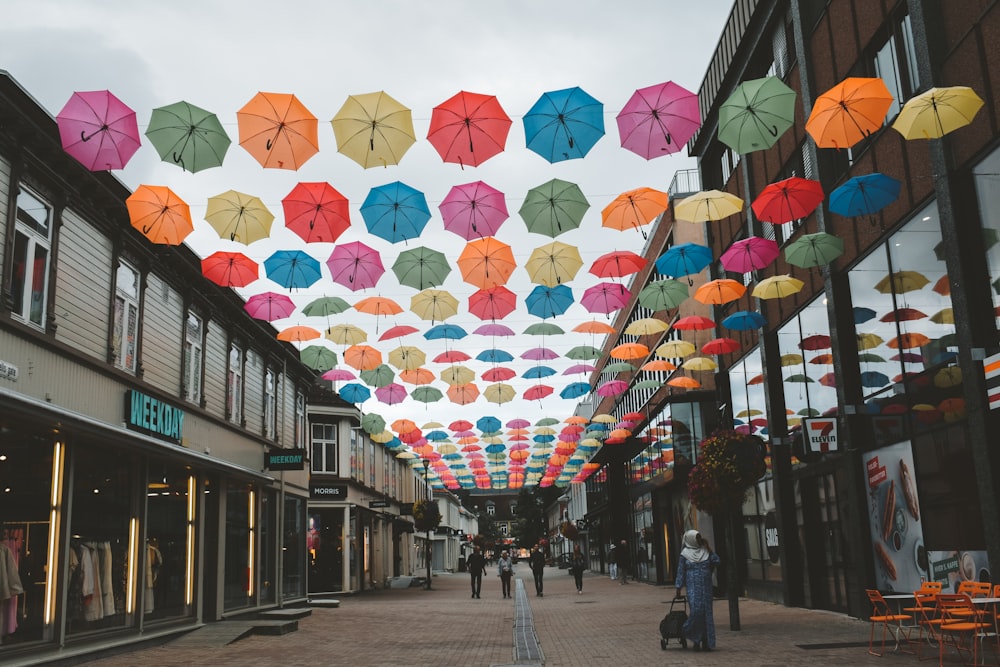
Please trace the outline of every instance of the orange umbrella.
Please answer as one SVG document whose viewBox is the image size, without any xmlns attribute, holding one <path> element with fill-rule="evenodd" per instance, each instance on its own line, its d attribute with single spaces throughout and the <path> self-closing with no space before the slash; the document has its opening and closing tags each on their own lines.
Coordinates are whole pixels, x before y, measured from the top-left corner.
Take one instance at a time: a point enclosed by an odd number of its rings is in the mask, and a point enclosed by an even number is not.
<svg viewBox="0 0 1000 667">
<path fill-rule="evenodd" d="M 867 136 L 881 128 L 894 98 L 881 78 L 850 77 L 817 97 L 805 127 L 820 148 L 831 148 L 842 149 L 849 148 Z"/>
<path fill-rule="evenodd" d="M 345 350 L 343 357 L 345 363 L 360 371 L 365 370 L 371 370 L 382 364 L 382 355 L 380 351 L 368 345 L 353 345 Z"/>
<path fill-rule="evenodd" d="M 664 359 L 656 359 L 643 364 L 640 368 L 640 370 L 652 372 L 657 371 L 669 372 L 670 371 L 676 370 L 676 365 Z"/>
<path fill-rule="evenodd" d="M 194 230 L 188 205 L 166 186 L 158 186 L 140 185 L 126 200 L 126 204 L 132 226 L 154 243 L 169 245 L 178 245 Z"/>
<path fill-rule="evenodd" d="M 688 388 L 692 389 L 701 387 L 701 384 L 696 380 L 686 376 L 679 376 L 666 381 L 669 386 L 681 388 Z"/>
<path fill-rule="evenodd" d="M 703 284 L 696 291 L 693 298 L 702 303 L 719 305 L 731 302 L 742 297 L 746 291 L 746 287 L 742 284 L 732 279 L 716 279 Z"/>
<path fill-rule="evenodd" d="M 603 322 L 595 321 L 592 320 L 584 322 L 573 327 L 573 331 L 584 333 L 601 334 L 614 334 L 618 331 L 613 327 Z"/>
<path fill-rule="evenodd" d="M 377 316 L 394 315 L 402 312 L 404 310 L 394 300 L 385 297 L 376 296 L 364 298 L 358 301 L 354 306 L 357 311 Z"/>
<path fill-rule="evenodd" d="M 417 385 L 425 385 L 429 384 L 435 380 L 435 375 L 429 370 L 425 368 L 416 368 L 403 370 L 399 374 L 400 380 L 407 383 Z"/>
<path fill-rule="evenodd" d="M 294 326 L 285 329 L 278 333 L 276 337 L 279 340 L 291 342 L 300 342 L 315 339 L 320 337 L 320 332 L 312 327 L 302 326 Z"/>
<path fill-rule="evenodd" d="M 278 93 L 259 93 L 237 112 L 240 145 L 264 167 L 296 170 L 318 151 L 318 120 L 294 95 Z"/>
<path fill-rule="evenodd" d="M 466 405 L 475 401 L 478 397 L 480 393 L 479 388 L 473 383 L 468 383 L 464 384 L 450 386 L 447 391 L 447 395 L 452 402 L 461 405 Z"/>
<path fill-rule="evenodd" d="M 602 226 L 621 231 L 630 228 L 638 229 L 642 226 L 649 224 L 668 208 L 668 194 L 648 187 L 643 187 L 625 192 L 619 195 L 602 210 Z"/>
<path fill-rule="evenodd" d="M 887 344 L 890 348 L 899 349 L 908 349 L 920 347 L 929 343 L 931 339 L 925 335 L 920 333 L 904 333 L 888 341 Z"/>
<path fill-rule="evenodd" d="M 645 345 L 637 343 L 624 343 L 613 348 L 609 353 L 612 358 L 624 360 L 643 358 L 649 355 L 649 348 Z"/>
<path fill-rule="evenodd" d="M 485 237 L 468 242 L 456 262 L 466 282 L 481 289 L 486 289 L 505 284 L 517 265 L 510 246 L 494 237 Z"/>
</svg>

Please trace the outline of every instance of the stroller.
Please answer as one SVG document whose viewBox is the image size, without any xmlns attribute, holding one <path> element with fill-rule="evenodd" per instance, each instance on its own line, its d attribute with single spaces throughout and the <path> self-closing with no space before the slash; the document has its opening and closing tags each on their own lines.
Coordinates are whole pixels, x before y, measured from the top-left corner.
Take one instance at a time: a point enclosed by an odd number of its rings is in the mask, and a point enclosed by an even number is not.
<svg viewBox="0 0 1000 667">
<path fill-rule="evenodd" d="M 665 651 L 671 638 L 680 640 L 682 633 L 682 627 L 688 617 L 687 610 L 687 599 L 683 596 L 678 596 L 672 600 L 667 614 L 661 621 L 659 627 L 661 637 L 660 641 L 661 649 Z M 675 605 L 679 605 L 681 607 L 675 610 Z"/>
</svg>

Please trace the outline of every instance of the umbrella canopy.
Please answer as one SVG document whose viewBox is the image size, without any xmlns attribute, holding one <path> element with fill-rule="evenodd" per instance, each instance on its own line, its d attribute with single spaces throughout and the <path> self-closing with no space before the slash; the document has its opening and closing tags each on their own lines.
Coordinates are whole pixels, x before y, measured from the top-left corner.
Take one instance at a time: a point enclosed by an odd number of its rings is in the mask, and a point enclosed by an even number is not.
<svg viewBox="0 0 1000 667">
<path fill-rule="evenodd" d="M 741 346 L 739 342 L 731 338 L 717 338 L 707 342 L 701 347 L 702 354 L 713 355 L 729 354 L 740 349 Z"/>
<path fill-rule="evenodd" d="M 926 318 L 927 316 L 925 313 L 917 309 L 905 307 L 903 308 L 898 308 L 888 312 L 878 320 L 882 322 L 900 322 L 909 321 Z"/>
<path fill-rule="evenodd" d="M 649 353 L 649 348 L 645 345 L 638 343 L 623 343 L 612 348 L 609 353 L 609 356 L 616 359 L 624 360 L 645 358 Z"/>
<path fill-rule="evenodd" d="M 544 93 L 522 118 L 527 147 L 552 163 L 570 159 L 583 158 L 604 134 L 603 104 L 578 87 Z"/>
<path fill-rule="evenodd" d="M 91 171 L 101 171 L 124 168 L 140 146 L 140 139 L 135 112 L 107 90 L 74 92 L 56 117 L 61 143 L 64 150 Z"/>
<path fill-rule="evenodd" d="M 731 279 L 716 279 L 705 283 L 698 287 L 693 296 L 694 299 L 702 303 L 707 304 L 721 305 L 739 299 L 746 291 L 746 287 L 741 283 Z"/>
<path fill-rule="evenodd" d="M 145 134 L 164 162 L 175 164 L 185 170 L 193 173 L 209 168 L 221 166 L 231 142 L 216 114 L 184 101 L 180 101 L 166 106 L 153 109 Z"/>
<path fill-rule="evenodd" d="M 706 330 L 715 327 L 715 322 L 709 318 L 702 316 L 695 315 L 693 316 L 686 316 L 677 320 L 672 324 L 673 328 L 679 330 Z"/>
<path fill-rule="evenodd" d="M 455 340 L 463 338 L 469 334 L 461 327 L 451 324 L 439 324 L 433 326 L 424 333 L 425 339 L 430 340 L 446 339 L 451 340 Z"/>
<path fill-rule="evenodd" d="M 263 261 L 267 278 L 289 289 L 308 287 L 321 279 L 320 262 L 301 250 L 280 250 L 275 252 Z"/>
<path fill-rule="evenodd" d="M 349 403 L 363 403 L 371 397 L 371 390 L 363 385 L 356 383 L 348 383 L 343 386 L 338 393 L 342 399 Z"/>
<path fill-rule="evenodd" d="M 634 152 L 648 160 L 680 151 L 701 125 L 701 117 L 697 95 L 670 81 L 636 90 L 616 117 L 622 147 Z"/>
<path fill-rule="evenodd" d="M 294 326 L 282 330 L 275 336 L 279 340 L 290 342 L 302 342 L 315 339 L 320 337 L 320 332 L 313 328 L 304 326 Z"/>
<path fill-rule="evenodd" d="M 522 373 L 521 377 L 527 379 L 538 379 L 551 376 L 556 374 L 555 369 L 543 365 L 539 365 L 530 368 L 523 373 Z"/>
<path fill-rule="evenodd" d="M 739 311 L 728 316 L 719 323 L 728 329 L 748 331 L 759 328 L 766 324 L 766 320 L 763 315 L 755 311 Z"/>
<path fill-rule="evenodd" d="M 796 93 L 775 76 L 744 81 L 720 107 L 718 138 L 737 153 L 742 154 L 770 148 L 794 122 Z"/>
<path fill-rule="evenodd" d="M 400 284 L 420 290 L 442 285 L 452 269 L 445 255 L 439 251 L 423 246 L 419 246 L 400 253 L 391 267 Z"/>
<path fill-rule="evenodd" d="M 643 364 L 640 368 L 640 370 L 648 372 L 669 372 L 676 370 L 676 366 L 672 363 L 664 359 L 654 359 Z"/>
<path fill-rule="evenodd" d="M 494 235 L 509 216 L 504 194 L 498 190 L 480 181 L 453 186 L 439 206 L 445 229 L 459 235 L 467 241 Z"/>
<path fill-rule="evenodd" d="M 583 322 L 573 327 L 573 331 L 584 333 L 610 335 L 617 333 L 617 330 L 613 327 L 605 322 L 594 320 Z"/>
<path fill-rule="evenodd" d="M 887 175 L 876 172 L 851 178 L 831 193 L 829 199 L 829 208 L 833 212 L 846 217 L 853 217 L 865 215 L 872 215 L 894 202 L 898 199 L 901 187 L 901 182 Z"/>
<path fill-rule="evenodd" d="M 621 380 L 611 380 L 601 384 L 597 387 L 596 392 L 598 395 L 603 397 L 614 396 L 624 393 L 628 388 L 628 383 Z"/>
<path fill-rule="evenodd" d="M 797 293 L 803 288 L 804 282 L 786 274 L 766 278 L 757 283 L 752 292 L 752 296 L 762 299 L 782 298 Z"/>
<path fill-rule="evenodd" d="M 496 382 L 485 387 L 482 393 L 483 397 L 488 401 L 493 403 L 500 404 L 512 401 L 516 395 L 516 391 L 511 385 L 501 382 Z"/>
<path fill-rule="evenodd" d="M 440 373 L 440 379 L 449 385 L 461 385 L 471 383 L 475 378 L 475 372 L 471 369 L 467 367 L 459 365 L 454 365 L 444 369 Z"/>
<path fill-rule="evenodd" d="M 790 264 L 803 268 L 809 268 L 829 264 L 842 255 L 844 251 L 844 240 L 823 231 L 811 234 L 805 234 L 786 245 L 784 253 L 786 261 Z"/>
<path fill-rule="evenodd" d="M 458 313 L 458 300 L 447 291 L 432 289 L 425 289 L 415 295 L 411 299 L 410 310 L 416 314 L 419 318 L 433 322 L 442 321 Z"/>
<path fill-rule="evenodd" d="M 775 241 L 755 236 L 750 237 L 736 241 L 720 256 L 720 261 L 726 270 L 741 273 L 746 273 L 764 268 L 776 259 L 780 252 L 778 245 Z"/>
<path fill-rule="evenodd" d="M 774 224 L 782 224 L 806 217 L 812 213 L 825 197 L 821 184 L 817 181 L 794 176 L 766 186 L 751 204 L 751 208 L 759 219 Z"/>
<path fill-rule="evenodd" d="M 375 387 L 386 387 L 393 383 L 395 376 L 395 372 L 392 368 L 385 364 L 380 364 L 374 368 L 369 370 L 364 370 L 360 372 L 360 377 L 367 385 Z M 403 393 L 405 398 L 405 389 Z"/>
<path fill-rule="evenodd" d="M 322 345 L 310 345 L 300 350 L 300 360 L 309 367 L 319 371 L 328 371 L 334 368 L 338 362 L 338 358 L 336 352 Z"/>
<path fill-rule="evenodd" d="M 466 405 L 475 401 L 480 396 L 480 390 L 476 384 L 471 382 L 464 384 L 450 386 L 447 391 L 447 395 L 452 402 L 461 405 Z"/>
<path fill-rule="evenodd" d="M 462 275 L 464 281 L 481 289 L 486 289 L 499 285 L 504 285 L 517 265 L 510 246 L 495 237 L 486 237 L 468 242 L 460 254 L 456 263 Z"/>
<path fill-rule="evenodd" d="M 743 210 L 744 201 L 735 195 L 717 190 L 709 190 L 695 193 L 683 199 L 674 206 L 674 214 L 676 219 L 690 222 L 718 221 L 730 216 L 738 214 Z"/>
<path fill-rule="evenodd" d="M 577 247 L 557 241 L 553 241 L 532 251 L 525 267 L 532 282 L 551 287 L 571 281 L 576 275 L 583 263 Z"/>
<path fill-rule="evenodd" d="M 523 397 L 526 400 L 540 400 L 552 394 L 554 390 L 552 386 L 538 384 L 530 388 L 524 392 Z"/>
<path fill-rule="evenodd" d="M 355 345 L 367 341 L 368 335 L 365 330 L 355 325 L 347 323 L 342 323 L 327 328 L 326 337 L 333 342 L 344 345 Z"/>
<path fill-rule="evenodd" d="M 282 205 L 286 227 L 308 243 L 318 242 L 329 243 L 335 242 L 350 226 L 350 219 L 347 199 L 327 182 L 303 182 L 297 184 L 282 200 Z"/>
<path fill-rule="evenodd" d="M 641 318 L 633 321 L 625 328 L 624 333 L 631 335 L 640 336 L 654 335 L 670 329 L 668 323 L 660 319 L 651 318 Z"/>
<path fill-rule="evenodd" d="M 328 316 L 341 313 L 347 310 L 351 307 L 349 303 L 340 297 L 334 296 L 323 296 L 312 301 L 303 308 L 303 314 L 309 316 Z"/>
<path fill-rule="evenodd" d="M 244 305 L 244 309 L 252 318 L 264 320 L 269 322 L 289 317 L 295 311 L 295 304 L 288 296 L 274 292 L 265 292 L 250 296 Z"/>
<path fill-rule="evenodd" d="M 218 251 L 208 256 L 201 261 L 202 272 L 204 276 L 213 282 L 224 287 L 244 287 L 259 278 L 259 265 L 244 254 L 236 252 Z"/>
<path fill-rule="evenodd" d="M 668 194 L 648 187 L 643 187 L 625 192 L 614 198 L 602 211 L 602 226 L 621 231 L 632 228 L 638 229 L 652 222 L 668 208 Z"/>
<path fill-rule="evenodd" d="M 632 294 L 623 284 L 609 282 L 603 282 L 586 289 L 581 299 L 581 304 L 590 312 L 608 314 L 627 306 Z"/>
<path fill-rule="evenodd" d="M 434 374 L 426 368 L 419 367 L 417 368 L 400 370 L 399 379 L 404 382 L 416 385 L 426 385 L 430 384 L 436 379 Z"/>
<path fill-rule="evenodd" d="M 876 348 L 883 343 L 884 339 L 876 334 L 872 333 L 860 333 L 856 335 L 857 343 L 857 347 L 859 351 Z"/>
<path fill-rule="evenodd" d="M 268 237 L 274 216 L 258 197 L 231 190 L 229 190 L 208 199 L 205 218 L 221 238 L 248 245 L 254 242 Z"/>
<path fill-rule="evenodd" d="M 537 285 L 526 298 L 525 303 L 529 313 L 543 319 L 562 315 L 574 302 L 572 291 L 567 285 L 559 285 L 552 287 Z"/>
<path fill-rule="evenodd" d="M 380 255 L 377 251 L 363 243 L 356 241 L 338 245 L 333 250 L 326 262 L 333 281 L 353 291 L 374 287 L 385 271 Z"/>
<path fill-rule="evenodd" d="M 366 169 L 398 164 L 406 152 L 416 141 L 410 109 L 406 107 L 383 91 L 349 96 L 331 121 L 338 151 L 356 162 Z"/>
<path fill-rule="evenodd" d="M 538 361 L 539 360 L 552 360 L 558 358 L 560 354 L 546 347 L 535 347 L 527 350 L 520 355 L 522 359 Z"/>
<path fill-rule="evenodd" d="M 845 149 L 851 147 L 882 127 L 887 113 L 893 102 L 893 97 L 881 78 L 849 77 L 817 97 L 805 126 L 806 130 L 819 148 Z"/>
<path fill-rule="evenodd" d="M 831 337 L 824 334 L 815 334 L 802 339 L 799 343 L 800 350 L 814 351 L 824 349 L 829 349 L 831 346 Z"/>
<path fill-rule="evenodd" d="M 673 340 L 661 345 L 655 350 L 655 354 L 660 357 L 666 359 L 682 358 L 695 352 L 697 348 L 691 342 L 682 340 Z"/>
<path fill-rule="evenodd" d="M 683 369 L 695 371 L 710 371 L 718 369 L 718 364 L 714 361 L 706 357 L 694 357 L 687 360 L 681 365 Z"/>
<path fill-rule="evenodd" d="M 913 332 L 911 333 L 904 333 L 890 340 L 886 343 L 890 348 L 899 349 L 911 349 L 921 347 L 931 342 L 931 338 L 921 333 Z"/>
<path fill-rule="evenodd" d="M 500 382 L 511 379 L 518 374 L 512 369 L 504 367 L 494 367 L 482 373 L 482 379 L 491 382 Z"/>
<path fill-rule="evenodd" d="M 938 138 L 970 124 L 984 103 L 974 90 L 965 86 L 932 88 L 912 97 L 903 105 L 892 126 L 896 130 L 906 139 L 929 139 Z"/>
<path fill-rule="evenodd" d="M 647 265 L 647 260 L 633 251 L 613 251 L 600 256 L 592 264 L 589 270 L 591 274 L 601 278 L 623 277 L 640 271 Z"/>
<path fill-rule="evenodd" d="M 389 363 L 398 369 L 403 370 L 415 371 L 421 367 L 426 361 L 426 354 L 418 348 L 413 346 L 401 346 L 390 351 L 387 358 Z"/>
<path fill-rule="evenodd" d="M 570 359 L 577 360 L 588 360 L 597 359 L 602 356 L 601 350 L 593 346 L 585 345 L 580 345 L 572 348 L 566 352 L 565 356 Z"/>
<path fill-rule="evenodd" d="M 668 309 L 677 308 L 689 295 L 689 287 L 682 282 L 672 279 L 663 279 L 648 283 L 639 293 L 638 298 L 639 304 L 655 312 Z"/>
<path fill-rule="evenodd" d="M 352 345 L 344 351 L 343 358 L 345 363 L 360 371 L 371 370 L 382 364 L 382 353 L 373 347 L 366 345 Z"/>
<path fill-rule="evenodd" d="M 395 301 L 387 297 L 375 296 L 362 299 L 355 303 L 354 309 L 359 312 L 373 315 L 377 317 L 397 314 L 402 312 L 402 307 Z"/>
<path fill-rule="evenodd" d="M 194 230 L 188 205 L 166 186 L 158 186 L 140 185 L 125 201 L 132 227 L 136 229 L 153 243 L 168 245 L 178 245 Z"/>
<path fill-rule="evenodd" d="M 296 170 L 318 152 L 318 123 L 316 117 L 292 94 L 260 92 L 237 112 L 237 119 L 240 145 L 265 168 L 274 168 Z"/>
<path fill-rule="evenodd" d="M 470 313 L 482 320 L 492 320 L 501 319 L 515 310 L 516 306 L 516 294 L 504 286 L 499 285 L 490 288 L 478 290 L 469 296 L 468 309 Z M 477 328 L 476 333 L 481 333 Z"/>
<path fill-rule="evenodd" d="M 885 294 L 893 292 L 898 294 L 921 289 L 930 282 L 923 274 L 915 271 L 905 270 L 891 273 L 884 277 L 875 285 L 875 289 L 879 292 Z"/>
<path fill-rule="evenodd" d="M 554 323 L 544 322 L 537 322 L 530 325 L 522 332 L 527 335 L 539 335 L 543 336 L 548 335 L 560 335 L 566 333 L 563 329 Z"/>
<path fill-rule="evenodd" d="M 574 399 L 587 394 L 591 392 L 592 389 L 589 383 L 585 382 L 576 382 L 565 386 L 559 393 L 560 397 L 566 399 Z"/>
<path fill-rule="evenodd" d="M 474 357 L 478 360 L 490 363 L 505 363 L 513 360 L 514 356 L 507 351 L 493 348 L 482 351 Z"/>
<path fill-rule="evenodd" d="M 370 190 L 360 209 L 368 231 L 372 234 L 393 243 L 416 238 L 420 235 L 431 216 L 423 193 L 399 181 L 375 187 Z"/>
<path fill-rule="evenodd" d="M 503 151 L 512 121 L 494 96 L 462 91 L 433 108 L 427 138 L 437 151 L 444 162 L 456 163 L 462 166 L 477 166 L 491 157 Z"/>
<path fill-rule="evenodd" d="M 710 265 L 713 260 L 712 251 L 706 246 L 693 243 L 682 243 L 671 247 L 655 261 L 655 265 L 658 272 L 664 275 L 676 277 L 693 275 L 700 272 Z"/>
<path fill-rule="evenodd" d="M 580 189 L 576 184 L 557 179 L 553 179 L 529 190 L 518 212 L 524 221 L 528 231 L 554 237 L 578 227 L 590 205 Z"/>
</svg>

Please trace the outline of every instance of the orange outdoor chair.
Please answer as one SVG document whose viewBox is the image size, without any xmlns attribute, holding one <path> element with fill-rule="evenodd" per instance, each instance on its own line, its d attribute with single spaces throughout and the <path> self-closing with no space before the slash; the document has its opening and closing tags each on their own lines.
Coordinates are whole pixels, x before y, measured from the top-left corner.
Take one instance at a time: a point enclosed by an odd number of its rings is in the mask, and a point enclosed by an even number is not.
<svg viewBox="0 0 1000 667">
<path fill-rule="evenodd" d="M 869 654 L 880 657 L 884 655 L 887 635 L 892 634 L 898 647 L 901 637 L 907 637 L 908 628 L 901 625 L 903 621 L 912 621 L 913 617 L 909 614 L 895 613 L 891 610 L 887 602 L 879 591 L 874 589 L 867 589 L 866 592 L 872 605 L 872 613 L 870 617 L 870 638 L 868 650 Z M 881 641 L 881 652 L 876 653 L 873 649 L 876 626 L 881 626 L 882 630 Z"/>
<path fill-rule="evenodd" d="M 923 581 L 919 589 L 920 592 L 941 593 L 943 589 L 943 582 L 937 581 Z"/>
<path fill-rule="evenodd" d="M 990 597 L 993 585 L 989 582 L 969 581 L 960 581 L 956 594 L 963 594 L 967 595 L 971 598 L 980 597 Z"/>
<path fill-rule="evenodd" d="M 941 621 L 937 613 L 937 597 L 938 593 L 931 590 L 924 590 L 923 587 L 913 593 L 915 602 L 913 606 L 905 607 L 903 611 L 912 614 L 915 622 L 915 627 L 918 631 L 917 642 L 917 653 L 918 659 L 925 659 L 921 652 L 925 642 L 929 644 L 938 640 L 938 627 Z"/>
<path fill-rule="evenodd" d="M 945 646 L 954 647 L 960 658 L 965 662 L 967 654 L 972 656 L 972 664 L 978 664 L 979 648 L 989 626 L 981 620 L 970 598 L 964 594 L 940 594 L 937 599 L 938 614 L 941 620 L 938 637 L 939 649 L 939 662 L 943 664 Z"/>
</svg>

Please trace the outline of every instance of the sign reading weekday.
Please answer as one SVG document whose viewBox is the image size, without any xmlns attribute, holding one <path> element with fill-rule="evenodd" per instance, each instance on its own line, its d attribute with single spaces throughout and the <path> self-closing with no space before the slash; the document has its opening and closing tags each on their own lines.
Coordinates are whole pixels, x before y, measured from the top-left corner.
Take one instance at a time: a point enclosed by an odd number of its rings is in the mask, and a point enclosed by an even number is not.
<svg viewBox="0 0 1000 667">
<path fill-rule="evenodd" d="M 287 450 L 277 449 L 265 451 L 265 469 L 272 471 L 282 471 L 303 470 L 305 462 L 305 449 Z"/>
<path fill-rule="evenodd" d="M 802 421 L 809 451 L 825 453 L 839 450 L 838 431 L 838 423 L 835 417 L 828 418 L 807 418 Z"/>
<path fill-rule="evenodd" d="M 184 411 L 165 402 L 135 390 L 126 390 L 124 397 L 124 406 L 125 424 L 127 428 L 168 441 L 181 444 L 183 423 L 185 416 Z"/>
<path fill-rule="evenodd" d="M 988 402 L 990 410 L 1000 408 L 1000 354 L 995 354 L 985 358 L 983 361 Z"/>
</svg>

